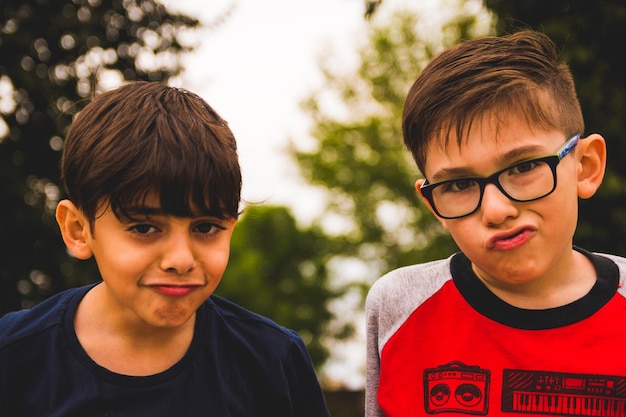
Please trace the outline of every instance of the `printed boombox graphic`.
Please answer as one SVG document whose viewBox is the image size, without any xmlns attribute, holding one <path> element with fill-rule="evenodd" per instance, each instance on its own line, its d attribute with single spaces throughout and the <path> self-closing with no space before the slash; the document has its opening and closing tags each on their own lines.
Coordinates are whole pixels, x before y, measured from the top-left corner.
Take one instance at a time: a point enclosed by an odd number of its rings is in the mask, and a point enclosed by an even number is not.
<svg viewBox="0 0 626 417">
<path fill-rule="evenodd" d="M 426 412 L 430 414 L 449 412 L 456 412 L 477 415 L 486 415 L 488 410 L 488 398 L 490 379 L 490 372 L 477 366 L 468 366 L 456 360 L 447 364 L 434 368 L 424 370 L 424 404 Z"/>
</svg>

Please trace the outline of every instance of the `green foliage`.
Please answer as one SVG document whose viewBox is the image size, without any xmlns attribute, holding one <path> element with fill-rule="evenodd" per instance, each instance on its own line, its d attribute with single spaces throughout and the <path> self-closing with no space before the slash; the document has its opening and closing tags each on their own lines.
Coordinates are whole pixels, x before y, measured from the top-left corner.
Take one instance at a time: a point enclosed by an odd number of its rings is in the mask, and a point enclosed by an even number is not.
<svg viewBox="0 0 626 417">
<path fill-rule="evenodd" d="M 301 150 L 294 145 L 291 149 L 297 160 L 305 178 L 312 183 L 327 188 L 330 194 L 329 201 L 320 223 L 327 217 L 341 217 L 350 228 L 347 232 L 325 229 L 330 234 L 338 234 L 339 252 L 343 257 L 354 257 L 368 264 L 370 275 L 365 279 L 372 281 L 382 273 L 397 267 L 447 256 L 458 249 L 453 241 L 419 199 L 413 184 L 420 175 L 402 142 L 401 121 L 402 106 L 407 91 L 424 65 L 447 44 L 453 43 L 476 30 L 476 16 L 460 14 L 442 30 L 443 41 L 422 37 L 419 33 L 420 22 L 414 14 L 403 12 L 395 15 L 381 27 L 374 27 L 360 53 L 360 61 L 355 73 L 336 74 L 329 67 L 330 61 L 322 64 L 326 82 L 323 89 L 315 93 L 302 105 L 315 122 L 311 134 L 316 140 L 313 150 Z M 334 99 L 332 111 L 328 111 L 330 99 Z"/>
<path fill-rule="evenodd" d="M 579 226 L 575 236 L 575 243 L 589 249 L 626 255 L 626 240 L 619 238 L 626 235 L 626 217 L 623 209 L 626 205 L 626 190 L 624 186 L 626 175 L 626 164 L 621 160 L 626 153 L 626 141 L 623 136 L 626 129 L 626 78 L 619 46 L 626 37 L 626 4 L 621 0 L 581 1 L 576 0 L 528 1 L 485 0 L 485 4 L 498 18 L 498 33 L 506 33 L 520 27 L 528 27 L 540 30 L 549 35 L 561 49 L 563 57 L 569 65 L 573 73 L 586 124 L 586 134 L 597 133 L 603 135 L 607 142 L 608 152 L 607 171 L 604 182 L 598 193 L 590 201 L 581 201 Z"/>
<path fill-rule="evenodd" d="M 58 165 L 65 132 L 73 117 L 95 92 L 114 86 L 123 80 L 144 79 L 165 81 L 179 72 L 178 54 L 191 48 L 179 43 L 179 31 L 199 24 L 195 19 L 181 15 L 172 15 L 154 0 L 90 0 L 4 0 L 0 7 L 0 175 L 2 201 L 0 208 L 0 237 L 3 249 L 0 253 L 0 314 L 23 307 L 27 307 L 62 289 L 92 281 L 98 277 L 93 262 L 78 262 L 66 253 L 54 219 L 54 211 L 61 196 Z"/>
<path fill-rule="evenodd" d="M 334 329 L 330 326 L 333 316 L 328 307 L 329 301 L 340 296 L 345 289 L 330 289 L 327 262 L 331 253 L 329 240 L 320 230 L 300 228 L 289 210 L 283 207 L 265 206 L 252 206 L 246 210 L 236 227 L 232 240 L 230 263 L 216 293 L 238 304 L 274 320 L 284 326 L 296 330 L 304 339 L 315 366 L 321 366 L 330 354 L 324 344 L 325 337 L 337 339 L 346 338 L 352 334 L 351 325 L 345 325 Z"/>
</svg>

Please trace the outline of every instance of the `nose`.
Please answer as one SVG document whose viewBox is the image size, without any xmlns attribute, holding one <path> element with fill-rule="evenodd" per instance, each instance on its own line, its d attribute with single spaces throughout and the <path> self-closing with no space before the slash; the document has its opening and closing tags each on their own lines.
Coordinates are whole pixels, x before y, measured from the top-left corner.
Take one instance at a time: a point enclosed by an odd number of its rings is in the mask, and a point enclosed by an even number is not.
<svg viewBox="0 0 626 417">
<path fill-rule="evenodd" d="M 487 184 L 484 190 L 480 210 L 483 222 L 488 225 L 500 225 L 508 219 L 516 217 L 518 214 L 518 208 L 514 201 L 510 200 L 495 184 Z"/>
<path fill-rule="evenodd" d="M 180 275 L 185 274 L 193 270 L 196 266 L 196 262 L 193 248 L 191 238 L 188 234 L 183 232 L 184 233 L 173 233 L 164 243 L 160 264 L 162 269 L 167 272 Z"/>
</svg>

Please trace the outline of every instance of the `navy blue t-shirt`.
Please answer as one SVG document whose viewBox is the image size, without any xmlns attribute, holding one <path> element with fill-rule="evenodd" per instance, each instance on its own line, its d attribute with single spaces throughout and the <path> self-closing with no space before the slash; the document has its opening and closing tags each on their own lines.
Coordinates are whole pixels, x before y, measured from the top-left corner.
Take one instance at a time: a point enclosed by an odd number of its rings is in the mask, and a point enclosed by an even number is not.
<svg viewBox="0 0 626 417">
<path fill-rule="evenodd" d="M 304 343 L 297 333 L 215 295 L 211 297 L 198 309 L 193 340 L 186 355 L 168 370 L 151 376 L 127 376 L 111 372 L 95 363 L 82 348 L 74 331 L 73 320 L 79 302 L 92 286 L 87 286 L 66 291 L 48 299 L 31 309 L 7 314 L 0 318 L 0 416 L 13 417 L 160 417 L 214 416 L 307 417 L 326 417 L 330 415 Z"/>
</svg>

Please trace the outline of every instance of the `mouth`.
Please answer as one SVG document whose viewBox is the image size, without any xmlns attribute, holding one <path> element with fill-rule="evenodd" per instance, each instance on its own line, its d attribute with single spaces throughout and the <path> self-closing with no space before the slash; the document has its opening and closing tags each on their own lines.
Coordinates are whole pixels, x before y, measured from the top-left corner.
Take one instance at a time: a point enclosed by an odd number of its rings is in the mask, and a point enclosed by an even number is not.
<svg viewBox="0 0 626 417">
<path fill-rule="evenodd" d="M 488 249 L 507 250 L 514 249 L 521 246 L 527 242 L 533 236 L 535 231 L 529 228 L 523 228 L 511 233 L 498 235 L 493 237 L 489 240 L 487 245 Z"/>
<path fill-rule="evenodd" d="M 195 285 L 150 285 L 149 287 L 159 293 L 165 295 L 174 297 L 178 297 L 185 296 L 191 293 L 201 286 Z"/>
</svg>

